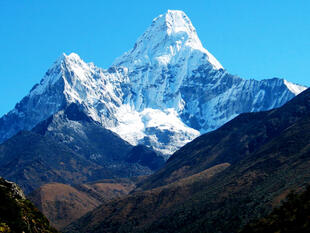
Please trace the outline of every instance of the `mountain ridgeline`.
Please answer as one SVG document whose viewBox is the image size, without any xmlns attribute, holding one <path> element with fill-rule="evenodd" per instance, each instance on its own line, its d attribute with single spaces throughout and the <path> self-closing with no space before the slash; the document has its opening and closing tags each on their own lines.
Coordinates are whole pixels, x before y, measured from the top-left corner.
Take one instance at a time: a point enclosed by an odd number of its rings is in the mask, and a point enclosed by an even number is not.
<svg viewBox="0 0 310 233">
<path fill-rule="evenodd" d="M 161 167 L 165 162 L 162 156 L 150 149 L 143 146 L 132 146 L 117 135 L 111 131 L 104 128 L 98 123 L 94 121 L 79 109 L 78 105 L 73 103 L 65 109 L 58 112 L 39 124 L 30 131 L 22 131 L 7 141 L 0 145 L 0 174 L 4 177 L 13 181 L 19 184 L 27 194 L 38 188 L 42 185 L 51 182 L 56 182 L 68 184 L 79 184 L 85 182 L 103 179 L 144 175 L 150 174 L 155 170 Z M 142 161 L 139 157 L 143 157 Z"/>
<path fill-rule="evenodd" d="M 245 113 L 240 115 L 233 120 L 227 123 L 215 131 L 203 135 L 189 143 L 174 154 L 171 157 L 167 162 L 166 166 L 158 172 L 150 177 L 140 188 L 147 189 L 163 185 L 169 182 L 183 178 L 183 173 L 188 175 L 197 173 L 203 170 L 224 162 L 232 164 L 237 162 L 258 150 L 260 147 L 273 140 L 283 133 L 283 131 L 305 117 L 309 116 L 310 105 L 309 102 L 309 89 L 292 100 L 281 108 L 263 112 L 253 113 Z"/>
<path fill-rule="evenodd" d="M 265 216 L 275 206 L 292 190 L 299 189 L 310 183 L 310 89 L 308 89 L 280 108 L 264 112 L 242 114 L 218 129 L 199 137 L 173 154 L 164 167 L 142 182 L 139 189 L 127 196 L 105 203 L 66 228 L 66 232 L 215 232 L 238 232 L 252 220 Z"/>
<path fill-rule="evenodd" d="M 63 54 L 46 73 L 40 83 L 35 85 L 27 96 L 18 103 L 12 111 L 0 118 L 0 143 L 22 130 L 30 130 L 39 123 L 73 103 L 78 104 L 85 114 L 104 127 L 118 134 L 121 138 L 134 145 L 142 144 L 153 148 L 163 154 L 166 159 L 175 151 L 201 134 L 214 130 L 243 112 L 253 112 L 266 110 L 281 106 L 306 88 L 291 83 L 285 80 L 276 78 L 259 81 L 243 79 L 228 73 L 214 57 L 202 46 L 195 29 L 190 20 L 182 11 L 170 11 L 154 19 L 150 27 L 137 40 L 133 49 L 116 59 L 113 65 L 107 69 L 98 68 L 92 63 L 85 63 L 78 55 L 73 53 L 69 55 Z"/>
</svg>

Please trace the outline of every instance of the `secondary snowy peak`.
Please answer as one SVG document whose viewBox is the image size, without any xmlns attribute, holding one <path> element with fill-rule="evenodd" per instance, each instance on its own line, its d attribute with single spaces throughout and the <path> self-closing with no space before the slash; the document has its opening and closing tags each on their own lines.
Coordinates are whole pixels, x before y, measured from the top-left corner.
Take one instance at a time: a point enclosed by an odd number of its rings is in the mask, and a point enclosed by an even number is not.
<svg viewBox="0 0 310 233">
<path fill-rule="evenodd" d="M 182 59 L 186 59 L 193 55 L 202 59 L 211 64 L 214 69 L 218 69 L 223 68 L 216 58 L 203 47 L 195 29 L 187 15 L 183 11 L 173 10 L 168 10 L 167 13 L 161 15 L 154 19 L 151 25 L 141 37 L 136 42 L 133 49 L 122 56 L 115 60 L 114 65 L 118 66 L 120 65 L 128 67 L 137 67 L 147 65 L 165 65 L 178 63 Z"/>
<path fill-rule="evenodd" d="M 83 70 L 87 70 L 89 69 L 87 64 L 81 60 L 81 59 L 77 54 L 73 53 L 67 56 L 64 52 L 54 63 L 48 70 L 45 74 L 43 78 L 40 82 L 40 83 L 34 86 L 30 93 L 31 96 L 36 95 L 40 95 L 48 89 L 50 89 L 58 82 L 63 82 L 62 79 L 64 79 L 69 70 L 73 71 L 74 73 L 81 74 L 82 69 Z"/>
<path fill-rule="evenodd" d="M 78 103 L 92 106 L 96 102 L 105 94 L 106 102 L 111 101 L 110 95 L 114 96 L 114 91 L 112 86 L 105 74 L 106 72 L 90 63 L 85 62 L 76 54 L 72 52 L 69 56 L 64 53 L 61 56 L 46 73 L 40 84 L 36 85 L 30 93 L 30 96 L 40 95 L 48 90 L 53 90 L 59 94 L 63 94 L 65 96 L 67 103 Z M 55 86 L 58 83 L 62 85 Z"/>
<path fill-rule="evenodd" d="M 295 84 L 290 82 L 286 80 L 283 80 L 285 85 L 286 85 L 286 86 L 293 94 L 297 95 L 301 93 L 302 92 L 307 89 L 306 87 Z"/>
<path fill-rule="evenodd" d="M 51 67 L 50 69 L 59 68 L 65 69 L 68 66 L 81 66 L 82 68 L 86 66 L 86 63 L 81 59 L 79 55 L 75 53 L 70 53 L 68 56 L 66 53 L 62 53 L 62 54 L 54 63 Z"/>
<path fill-rule="evenodd" d="M 82 60 L 79 55 L 75 53 L 70 53 L 68 56 L 66 53 L 62 53 L 60 57 L 55 61 L 53 66 L 51 67 L 56 66 L 58 66 L 64 63 L 68 63 L 66 64 L 73 63 L 80 63 Z"/>
</svg>

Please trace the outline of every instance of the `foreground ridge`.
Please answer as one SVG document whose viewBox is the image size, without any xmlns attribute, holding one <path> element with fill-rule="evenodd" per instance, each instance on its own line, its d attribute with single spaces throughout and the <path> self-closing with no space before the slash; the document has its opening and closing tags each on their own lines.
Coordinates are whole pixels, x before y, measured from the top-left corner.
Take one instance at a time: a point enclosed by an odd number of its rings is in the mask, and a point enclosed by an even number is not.
<svg viewBox="0 0 310 233">
<path fill-rule="evenodd" d="M 58 231 L 51 227 L 46 217 L 41 214 L 39 210 L 28 200 L 26 198 L 22 190 L 14 183 L 6 180 L 0 177 L 0 232 L 14 232 L 37 233 L 57 233 Z"/>
</svg>

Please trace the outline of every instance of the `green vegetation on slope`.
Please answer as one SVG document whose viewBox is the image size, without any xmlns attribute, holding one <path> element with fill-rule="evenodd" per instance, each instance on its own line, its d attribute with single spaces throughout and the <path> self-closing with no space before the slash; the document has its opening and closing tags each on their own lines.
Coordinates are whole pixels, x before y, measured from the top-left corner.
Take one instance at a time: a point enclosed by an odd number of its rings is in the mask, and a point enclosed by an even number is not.
<svg viewBox="0 0 310 233">
<path fill-rule="evenodd" d="M 0 177 L 0 232 L 5 232 L 18 233 L 22 232 L 29 233 L 48 233 L 57 232 L 57 230 L 53 229 L 46 218 L 30 201 L 26 199 L 23 193 L 19 187 L 15 184 L 7 181 Z"/>
<path fill-rule="evenodd" d="M 310 232 L 310 186 L 308 186 L 306 190 L 300 194 L 293 192 L 288 195 L 286 201 L 282 203 L 280 207 L 274 209 L 271 214 L 266 217 L 260 219 L 247 225 L 240 233 L 293 233 L 291 232 L 299 233 L 303 233 Z"/>
</svg>

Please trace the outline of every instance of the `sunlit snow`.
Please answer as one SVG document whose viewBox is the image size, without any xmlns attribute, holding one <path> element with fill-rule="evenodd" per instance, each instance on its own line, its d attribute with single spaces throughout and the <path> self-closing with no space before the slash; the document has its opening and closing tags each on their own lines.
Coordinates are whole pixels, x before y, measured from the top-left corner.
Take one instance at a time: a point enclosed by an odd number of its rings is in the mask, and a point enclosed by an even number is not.
<svg viewBox="0 0 310 233">
<path fill-rule="evenodd" d="M 69 55 L 63 54 L 47 72 L 42 81 L 31 90 L 29 94 L 13 110 L 3 117 L 0 129 L 1 141 L 13 135 L 22 129 L 30 129 L 43 120 L 62 109 L 72 102 L 79 103 L 86 114 L 106 128 L 111 130 L 133 145 L 142 144 L 152 147 L 156 150 L 162 152 L 166 158 L 182 146 L 203 133 L 216 129 L 242 112 L 260 111 L 278 107 L 282 105 L 306 88 L 293 84 L 282 79 L 274 79 L 258 81 L 254 80 L 246 80 L 228 73 L 221 65 L 203 46 L 189 18 L 181 11 L 174 11 L 170 10 L 165 14 L 161 15 L 153 20 L 152 24 L 136 42 L 134 48 L 117 59 L 109 69 L 102 69 L 97 67 L 92 63 L 85 63 L 75 52 Z"/>
</svg>

